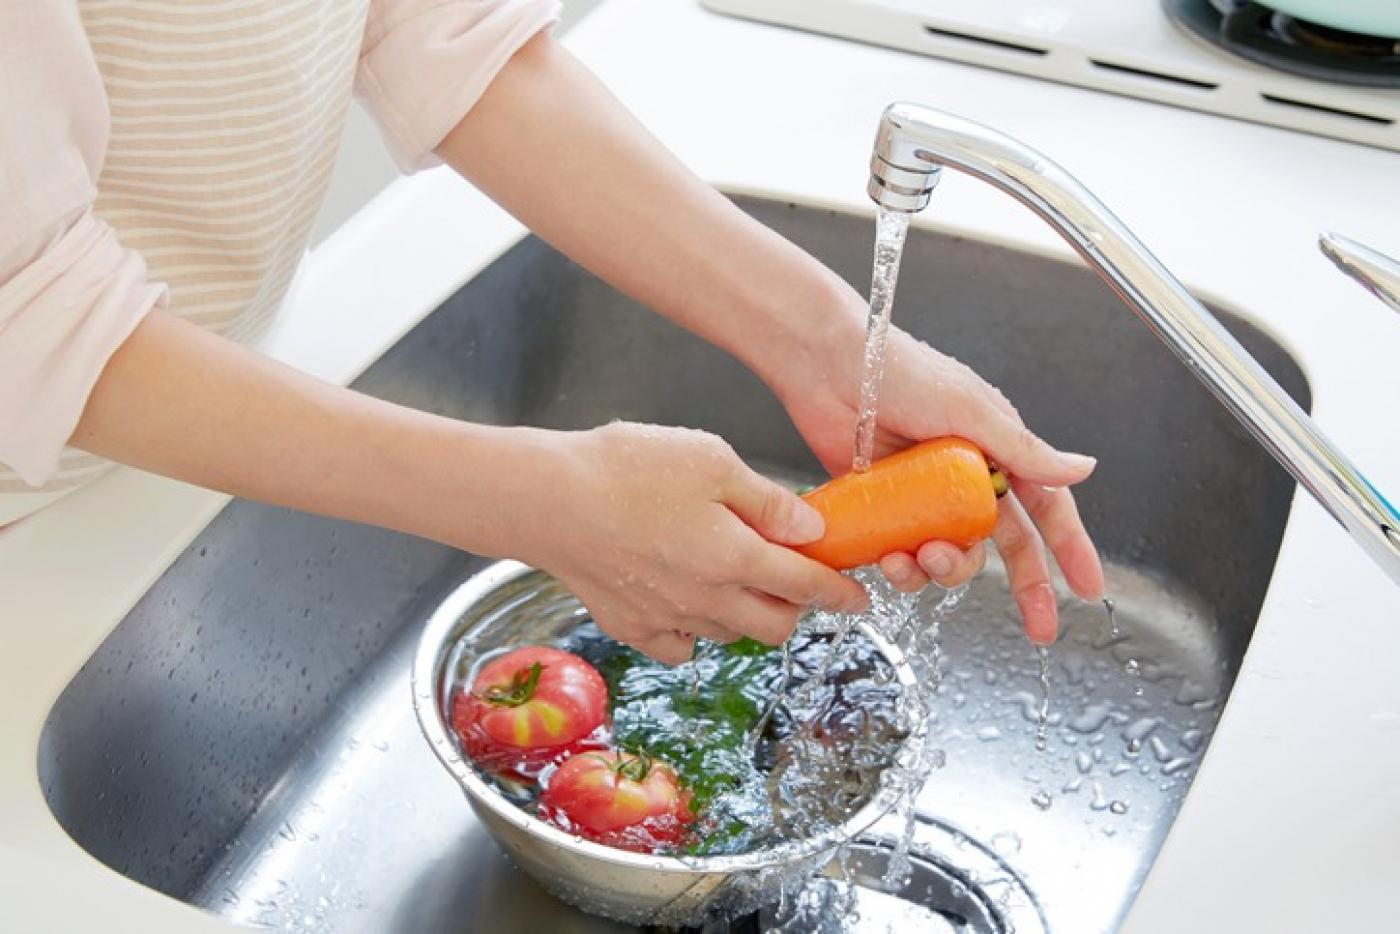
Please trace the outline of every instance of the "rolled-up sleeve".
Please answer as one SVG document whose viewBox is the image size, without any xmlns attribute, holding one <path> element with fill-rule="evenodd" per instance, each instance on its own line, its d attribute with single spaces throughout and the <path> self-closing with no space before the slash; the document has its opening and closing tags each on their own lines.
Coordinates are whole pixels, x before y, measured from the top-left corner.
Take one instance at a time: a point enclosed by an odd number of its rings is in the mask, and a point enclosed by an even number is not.
<svg viewBox="0 0 1400 934">
<path fill-rule="evenodd" d="M 0 460 L 35 487 L 50 477 L 107 360 L 148 311 L 166 301 L 167 289 L 147 279 L 143 258 L 121 245 L 113 231 L 90 212 L 111 126 L 105 92 L 74 3 L 0 3 Z"/>
<path fill-rule="evenodd" d="M 356 91 L 379 123 L 392 155 L 406 172 L 438 164 L 432 151 L 462 119 L 513 54 L 532 37 L 559 17 L 558 0 L 372 0 L 356 80 Z"/>
</svg>

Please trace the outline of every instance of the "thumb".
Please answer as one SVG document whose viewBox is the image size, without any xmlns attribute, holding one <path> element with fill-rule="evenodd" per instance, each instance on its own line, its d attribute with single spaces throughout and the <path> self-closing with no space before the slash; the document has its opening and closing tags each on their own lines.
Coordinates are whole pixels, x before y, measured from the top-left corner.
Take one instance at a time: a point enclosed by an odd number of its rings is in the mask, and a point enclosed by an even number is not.
<svg viewBox="0 0 1400 934">
<path fill-rule="evenodd" d="M 736 473 L 725 494 L 725 503 L 739 518 L 769 541 L 786 545 L 802 545 L 818 540 L 824 535 L 825 525 L 822 515 L 795 494 L 769 479 L 745 467 Z"/>
</svg>

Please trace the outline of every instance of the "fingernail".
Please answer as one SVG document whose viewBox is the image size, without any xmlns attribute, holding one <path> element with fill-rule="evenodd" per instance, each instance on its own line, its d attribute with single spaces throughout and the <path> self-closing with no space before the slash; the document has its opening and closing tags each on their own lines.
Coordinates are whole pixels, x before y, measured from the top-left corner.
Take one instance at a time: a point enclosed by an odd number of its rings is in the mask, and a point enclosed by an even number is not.
<svg viewBox="0 0 1400 934">
<path fill-rule="evenodd" d="M 1058 456 L 1062 464 L 1075 471 L 1086 473 L 1092 471 L 1097 463 L 1097 459 L 1087 455 L 1059 451 Z"/>
<path fill-rule="evenodd" d="M 909 568 L 902 561 L 898 562 L 891 562 L 892 566 L 882 561 L 880 567 L 882 571 L 890 582 L 896 584 L 908 580 L 910 573 Z"/>
<path fill-rule="evenodd" d="M 934 555 L 930 561 L 927 570 L 933 578 L 945 578 L 952 574 L 955 566 L 952 558 L 944 551 L 940 549 Z"/>
<path fill-rule="evenodd" d="M 869 596 L 862 587 L 858 595 L 853 595 L 847 602 L 843 610 L 845 613 L 858 613 L 863 612 L 869 607 Z"/>
<path fill-rule="evenodd" d="M 825 525 L 823 517 L 817 510 L 806 503 L 799 500 L 794 512 L 790 530 L 791 539 L 794 544 L 803 544 L 819 540 L 824 535 Z"/>
</svg>

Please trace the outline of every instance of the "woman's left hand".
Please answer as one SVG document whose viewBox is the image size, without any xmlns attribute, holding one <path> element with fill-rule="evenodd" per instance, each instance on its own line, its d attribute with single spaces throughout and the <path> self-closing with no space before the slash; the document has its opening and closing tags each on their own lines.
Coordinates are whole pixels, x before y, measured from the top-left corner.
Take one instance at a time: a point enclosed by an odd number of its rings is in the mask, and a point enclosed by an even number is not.
<svg viewBox="0 0 1400 934">
<path fill-rule="evenodd" d="M 956 435 L 974 442 L 1010 476 L 1012 492 L 1001 500 L 993 540 L 1004 561 L 1027 636 L 1036 644 L 1050 644 L 1058 632 L 1058 612 L 1045 550 L 1048 546 L 1072 591 L 1084 599 L 1100 599 L 1104 588 L 1103 570 L 1068 487 L 1087 478 L 1095 466 L 1093 457 L 1058 451 L 1027 429 L 1010 401 L 968 367 L 891 326 L 887 343 L 885 376 L 879 392 L 876 458 L 927 438 Z M 862 339 L 854 311 L 815 344 L 791 356 L 781 372 L 764 374 L 810 447 L 833 476 L 850 470 L 859 395 Z M 907 591 L 921 589 L 931 579 L 948 588 L 966 581 L 980 569 L 986 556 L 981 543 L 966 551 L 946 542 L 927 542 L 913 554 L 897 553 L 882 558 L 880 566 L 893 585 Z"/>
</svg>

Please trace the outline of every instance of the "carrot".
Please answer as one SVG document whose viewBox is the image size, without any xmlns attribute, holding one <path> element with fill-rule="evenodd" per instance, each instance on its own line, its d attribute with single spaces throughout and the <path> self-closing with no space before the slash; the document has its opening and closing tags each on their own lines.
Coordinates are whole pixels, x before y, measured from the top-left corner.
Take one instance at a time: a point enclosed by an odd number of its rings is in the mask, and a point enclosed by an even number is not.
<svg viewBox="0 0 1400 934">
<path fill-rule="evenodd" d="M 997 498 L 1006 492 L 1006 477 L 989 466 L 979 448 L 960 437 L 947 437 L 924 441 L 874 463 L 868 472 L 845 474 L 801 496 L 824 516 L 826 528 L 823 538 L 796 550 L 835 569 L 843 570 L 873 563 L 891 552 L 912 552 L 928 540 L 948 541 L 965 549 L 990 535 L 996 522 Z"/>
</svg>

